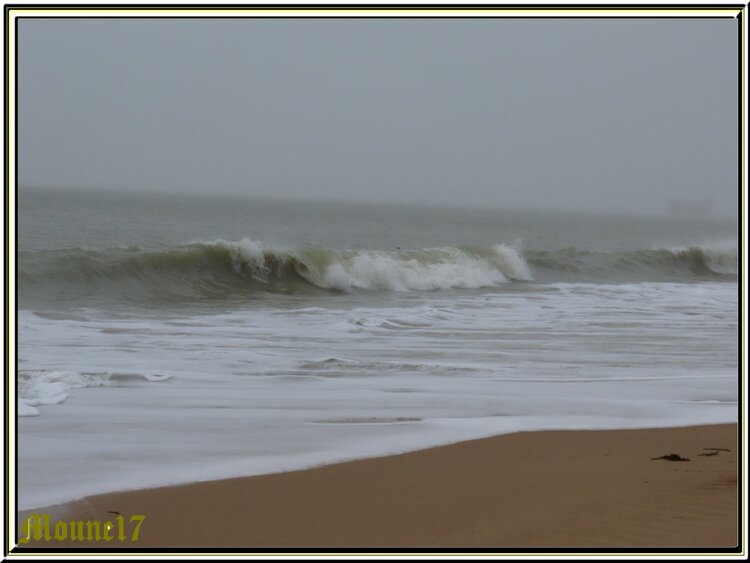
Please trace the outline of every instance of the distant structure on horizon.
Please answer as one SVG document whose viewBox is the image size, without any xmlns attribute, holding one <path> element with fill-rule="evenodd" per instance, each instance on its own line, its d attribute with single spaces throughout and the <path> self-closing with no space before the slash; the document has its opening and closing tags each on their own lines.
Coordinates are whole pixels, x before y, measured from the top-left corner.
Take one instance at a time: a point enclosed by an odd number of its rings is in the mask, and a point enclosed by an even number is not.
<svg viewBox="0 0 750 563">
<path fill-rule="evenodd" d="M 673 199 L 668 201 L 667 206 L 667 213 L 672 216 L 686 218 L 710 218 L 713 206 L 713 201 L 709 198 L 703 199 Z"/>
</svg>

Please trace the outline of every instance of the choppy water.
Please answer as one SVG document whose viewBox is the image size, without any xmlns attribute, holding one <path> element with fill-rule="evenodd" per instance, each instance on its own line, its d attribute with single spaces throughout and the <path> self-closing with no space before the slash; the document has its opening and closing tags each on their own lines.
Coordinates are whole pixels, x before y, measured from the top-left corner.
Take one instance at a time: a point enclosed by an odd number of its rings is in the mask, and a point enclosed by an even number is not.
<svg viewBox="0 0 750 563">
<path fill-rule="evenodd" d="M 96 492 L 294 468 L 343 459 L 388 453 L 504 432 L 546 428 L 619 428 L 737 421 L 737 225 L 726 221 L 406 207 L 55 191 L 20 190 L 18 286 L 19 499 L 22 509 L 59 502 Z"/>
</svg>

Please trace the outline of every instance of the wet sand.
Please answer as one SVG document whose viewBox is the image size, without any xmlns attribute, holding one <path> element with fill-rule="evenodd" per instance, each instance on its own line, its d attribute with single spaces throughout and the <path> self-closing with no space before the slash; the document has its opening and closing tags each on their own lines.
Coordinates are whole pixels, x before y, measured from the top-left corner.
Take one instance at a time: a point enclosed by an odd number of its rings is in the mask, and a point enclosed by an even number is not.
<svg viewBox="0 0 750 563">
<path fill-rule="evenodd" d="M 349 462 L 292 472 L 99 495 L 59 507 L 36 510 L 67 521 L 95 520 L 113 522 L 114 539 L 108 542 L 66 541 L 32 542 L 25 545 L 124 548 L 137 547 L 356 548 L 475 548 L 608 547 L 729 548 L 738 543 L 738 497 L 737 424 L 661 429 L 604 431 L 553 431 L 516 433 L 391 456 Z M 128 522 L 132 515 L 145 515 L 137 542 L 129 541 L 136 522 Z M 652 460 L 672 452 L 690 461 Z M 116 539 L 121 515 L 125 542 Z"/>
</svg>

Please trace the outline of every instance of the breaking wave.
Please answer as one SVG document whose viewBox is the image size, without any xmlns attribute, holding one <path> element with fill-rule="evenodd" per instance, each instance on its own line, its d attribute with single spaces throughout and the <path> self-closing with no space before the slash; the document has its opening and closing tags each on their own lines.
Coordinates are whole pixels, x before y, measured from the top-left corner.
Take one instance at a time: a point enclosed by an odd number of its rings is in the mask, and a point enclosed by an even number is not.
<svg viewBox="0 0 750 563">
<path fill-rule="evenodd" d="M 137 298 L 147 294 L 155 298 L 220 297 L 237 297 L 259 292 L 284 292 L 291 293 L 317 291 L 352 292 L 361 290 L 414 291 L 487 288 L 520 281 L 554 282 L 559 281 L 589 281 L 734 280 L 737 273 L 737 249 L 731 245 L 697 246 L 668 249 L 647 249 L 617 252 L 590 251 L 571 247 L 555 250 L 522 249 L 517 245 L 462 246 L 403 250 L 341 250 L 313 246 L 287 249 L 270 247 L 245 238 L 239 241 L 198 242 L 162 250 L 149 250 L 135 247 L 105 250 L 70 249 L 19 252 L 19 294 L 22 299 L 37 296 L 64 298 L 101 292 L 106 295 Z"/>
<path fill-rule="evenodd" d="M 610 277 L 614 282 L 624 278 L 633 281 L 652 281 L 729 280 L 737 279 L 737 243 L 726 242 L 707 245 L 701 245 L 667 248 L 655 248 L 613 252 L 591 251 L 570 247 L 554 251 L 532 251 L 528 253 L 529 262 L 537 268 L 562 274 L 577 274 L 600 280 Z"/>
</svg>

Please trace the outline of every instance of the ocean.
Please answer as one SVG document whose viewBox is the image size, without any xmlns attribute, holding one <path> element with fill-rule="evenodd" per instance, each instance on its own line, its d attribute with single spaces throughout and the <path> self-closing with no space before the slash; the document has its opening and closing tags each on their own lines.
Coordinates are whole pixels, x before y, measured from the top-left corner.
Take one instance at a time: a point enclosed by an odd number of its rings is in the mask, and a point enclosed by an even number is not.
<svg viewBox="0 0 750 563">
<path fill-rule="evenodd" d="M 663 427 L 738 421 L 738 296 L 737 221 L 700 217 L 638 216 L 312 201 L 288 201 L 221 196 L 21 188 L 18 194 L 17 286 L 18 500 L 20 509 L 38 508 L 103 492 L 298 469 L 336 461 L 382 455 L 509 432 L 537 430 Z"/>
</svg>

